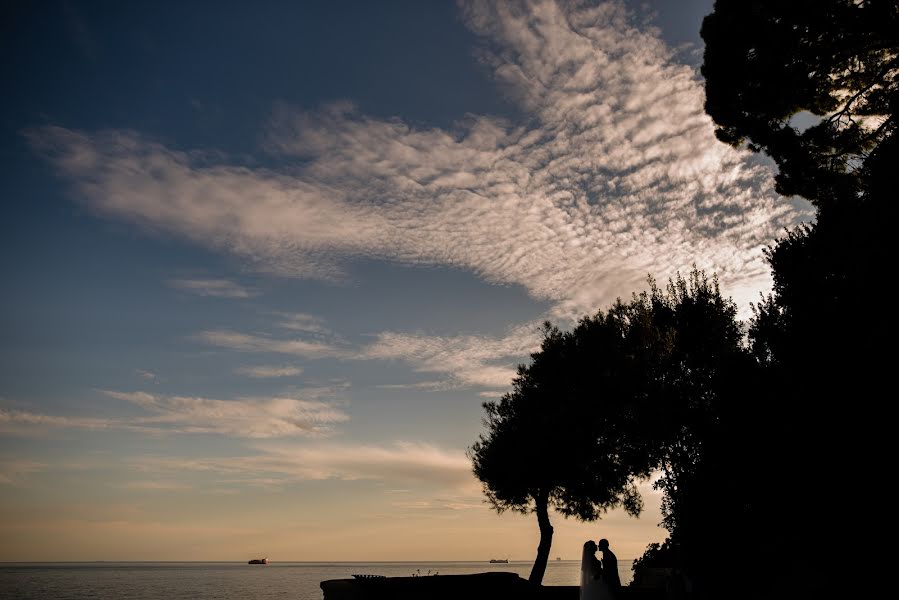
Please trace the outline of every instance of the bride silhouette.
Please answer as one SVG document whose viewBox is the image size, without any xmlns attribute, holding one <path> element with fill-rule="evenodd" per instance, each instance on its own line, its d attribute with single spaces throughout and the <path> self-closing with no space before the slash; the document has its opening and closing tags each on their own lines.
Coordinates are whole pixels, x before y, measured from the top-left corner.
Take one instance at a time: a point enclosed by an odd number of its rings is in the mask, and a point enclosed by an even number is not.
<svg viewBox="0 0 899 600">
<path fill-rule="evenodd" d="M 597 544 L 591 540 L 588 540 L 583 547 L 581 567 L 580 590 L 580 600 L 611 600 L 613 598 L 608 585 L 603 576 L 603 569 L 602 565 L 595 555 L 597 550 Z"/>
</svg>

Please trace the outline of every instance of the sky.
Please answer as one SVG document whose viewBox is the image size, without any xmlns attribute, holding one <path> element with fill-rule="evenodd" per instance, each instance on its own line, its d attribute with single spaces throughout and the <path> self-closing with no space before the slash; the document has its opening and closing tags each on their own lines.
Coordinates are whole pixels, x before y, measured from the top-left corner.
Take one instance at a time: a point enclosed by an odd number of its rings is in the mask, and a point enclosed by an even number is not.
<svg viewBox="0 0 899 600">
<path fill-rule="evenodd" d="M 482 404 L 507 392 L 516 367 L 540 346 L 539 323 L 548 319 L 564 327 L 646 287 L 648 274 L 663 280 L 694 265 L 715 273 L 744 316 L 772 283 L 762 250 L 786 227 L 812 215 L 807 206 L 774 194 L 771 163 L 717 142 L 703 107 L 700 24 L 712 0 L 657 0 L 653 2 L 220 2 L 216 3 L 12 2 L 3 7 L 0 130 L 3 292 L 0 302 L 0 561 L 111 560 L 441 560 L 534 559 L 538 534 L 534 516 L 494 513 L 486 503 L 465 452 L 482 431 Z M 658 494 L 643 483 L 647 509 L 638 520 L 614 511 L 595 524 L 554 518 L 553 557 L 578 558 L 583 540 L 607 537 L 620 558 L 638 557 L 648 543 L 663 539 Z"/>
</svg>

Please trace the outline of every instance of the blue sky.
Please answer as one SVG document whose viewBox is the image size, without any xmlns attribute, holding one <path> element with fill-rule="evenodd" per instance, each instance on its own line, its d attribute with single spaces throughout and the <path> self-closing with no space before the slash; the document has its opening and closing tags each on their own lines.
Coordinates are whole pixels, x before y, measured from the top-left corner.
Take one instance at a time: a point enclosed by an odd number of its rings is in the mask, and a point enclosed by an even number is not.
<svg viewBox="0 0 899 600">
<path fill-rule="evenodd" d="M 702 108 L 700 21 L 711 1 L 641 3 L 466 2 L 202 3 L 19 3 L 3 10 L 2 118 L 4 291 L 0 316 L 0 560 L 239 559 L 259 553 L 283 559 L 323 560 L 532 558 L 537 533 L 531 519 L 494 515 L 484 505 L 463 452 L 480 433 L 481 402 L 507 391 L 515 366 L 540 344 L 536 326 L 546 318 L 565 325 L 643 287 L 648 273 L 662 279 L 693 264 L 716 272 L 743 309 L 771 284 L 761 251 L 783 227 L 809 215 L 805 207 L 776 198 L 768 164 L 717 143 Z M 659 537 L 657 499 L 649 492 L 649 510 L 639 522 L 614 514 L 599 525 L 560 523 L 556 546 L 562 556 L 576 556 L 581 542 L 601 527 L 631 555 Z M 367 534 L 364 547 L 345 542 Z M 248 504 L 266 509 L 248 516 Z"/>
</svg>

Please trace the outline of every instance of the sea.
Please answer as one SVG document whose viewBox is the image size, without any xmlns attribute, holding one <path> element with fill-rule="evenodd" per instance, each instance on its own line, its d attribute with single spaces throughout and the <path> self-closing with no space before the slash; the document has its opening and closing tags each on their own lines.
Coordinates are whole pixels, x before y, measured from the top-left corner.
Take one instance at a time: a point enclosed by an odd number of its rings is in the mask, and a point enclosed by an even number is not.
<svg viewBox="0 0 899 600">
<path fill-rule="evenodd" d="M 528 577 L 532 563 L 524 561 L 495 564 L 480 562 L 270 562 L 266 565 L 226 562 L 103 562 L 81 563 L 0 563 L 0 600 L 171 600 L 175 599 L 208 600 L 322 600 L 323 594 L 318 584 L 323 580 L 352 578 L 354 574 L 382 575 L 390 577 L 455 575 L 499 571 L 516 573 L 524 578 Z M 554 560 L 548 564 L 543 584 L 573 586 L 579 585 L 580 561 Z M 619 560 L 620 579 L 625 586 L 631 579 L 631 560 Z"/>
</svg>

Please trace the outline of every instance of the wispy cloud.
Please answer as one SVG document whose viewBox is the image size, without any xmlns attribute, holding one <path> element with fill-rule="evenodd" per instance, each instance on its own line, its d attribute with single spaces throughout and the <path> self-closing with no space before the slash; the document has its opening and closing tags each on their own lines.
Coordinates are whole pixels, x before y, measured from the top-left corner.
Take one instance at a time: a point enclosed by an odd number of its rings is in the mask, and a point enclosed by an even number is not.
<svg viewBox="0 0 899 600">
<path fill-rule="evenodd" d="M 443 374 L 448 377 L 442 381 L 395 385 L 401 387 L 435 390 L 443 390 L 466 386 L 507 387 L 514 376 L 518 362 L 522 362 L 539 347 L 539 336 L 537 324 L 514 327 L 501 337 L 474 335 L 440 336 L 421 333 L 381 332 L 375 336 L 375 341 L 369 344 L 354 346 L 346 344 L 339 347 L 327 341 L 300 339 L 285 340 L 266 335 L 248 334 L 226 330 L 201 332 L 197 337 L 200 341 L 220 347 L 247 352 L 285 354 L 312 359 L 331 358 L 362 361 L 375 360 L 401 360 L 418 372 Z"/>
<path fill-rule="evenodd" d="M 0 459 L 0 485 L 19 485 L 24 477 L 30 474 L 45 471 L 48 465 L 30 460 L 18 459 Z M 0 423 L 2 423 L 2 412 L 0 412 Z"/>
<path fill-rule="evenodd" d="M 226 400 L 181 396 L 164 396 L 141 392 L 102 391 L 106 396 L 125 401 L 142 409 L 146 414 L 132 417 L 102 418 L 69 417 L 0 409 L 0 431 L 16 433 L 28 433 L 60 428 L 98 430 L 121 429 L 146 433 L 214 434 L 245 438 L 268 438 L 294 436 L 322 437 L 333 432 L 334 426 L 350 419 L 346 413 L 332 404 L 315 399 L 276 398 L 244 398 L 236 400 Z"/>
<path fill-rule="evenodd" d="M 279 317 L 278 326 L 285 329 L 323 336 L 332 337 L 336 335 L 325 324 L 324 320 L 315 316 L 304 313 L 274 313 Z"/>
<path fill-rule="evenodd" d="M 136 369 L 135 371 L 138 376 L 143 379 L 152 382 L 158 381 L 158 375 L 148 370 Z"/>
<path fill-rule="evenodd" d="M 171 279 L 167 282 L 170 287 L 201 296 L 219 297 L 224 298 L 247 298 L 258 295 L 258 291 L 227 279 Z"/>
<path fill-rule="evenodd" d="M 408 510 L 423 511 L 447 511 L 484 510 L 484 502 L 473 501 L 468 498 L 434 498 L 436 499 L 403 501 L 391 503 L 395 507 Z"/>
<path fill-rule="evenodd" d="M 514 328 L 501 338 L 475 335 L 439 336 L 385 332 L 378 335 L 375 342 L 361 351 L 360 356 L 367 359 L 399 359 L 411 365 L 416 371 L 446 374 L 459 384 L 469 386 L 508 387 L 516 372 L 516 365 L 539 347 L 539 335 L 536 325 Z"/>
<path fill-rule="evenodd" d="M 143 491 L 180 491 L 192 489 L 190 486 L 183 482 L 173 481 L 145 480 L 147 481 L 132 481 L 121 484 L 117 484 L 116 487 L 120 487 L 125 489 Z"/>
<path fill-rule="evenodd" d="M 29 411 L 0 409 L 0 431 L 15 433 L 28 429 L 71 428 L 101 430 L 125 425 L 116 420 L 103 418 L 46 415 Z"/>
<path fill-rule="evenodd" d="M 153 395 L 143 392 L 123 392 L 106 390 L 105 395 L 134 404 L 155 415 L 139 419 L 140 423 L 159 424 L 171 424 L 179 433 L 211 433 L 249 438 L 262 438 L 295 435 L 322 435 L 330 433 L 334 425 L 348 420 L 346 413 L 331 405 L 315 400 L 303 400 L 291 398 L 252 398 L 237 400 L 220 400 L 194 397 Z"/>
<path fill-rule="evenodd" d="M 249 352 L 274 353 L 291 355 L 309 358 L 344 358 L 352 356 L 352 351 L 345 348 L 340 348 L 330 343 L 299 338 L 286 340 L 273 338 L 268 336 L 242 333 L 230 330 L 209 330 L 197 334 L 196 339 L 215 346 Z"/>
<path fill-rule="evenodd" d="M 255 378 L 275 378 L 300 375 L 304 370 L 294 366 L 274 366 L 258 365 L 256 366 L 249 366 L 237 368 L 235 371 L 240 374 Z"/>
<path fill-rule="evenodd" d="M 228 165 L 203 153 L 175 151 L 127 130 L 86 133 L 51 126 L 30 131 L 31 144 L 47 154 L 94 210 L 146 226 L 175 232 L 199 243 L 240 255 L 257 268 L 290 276 L 340 279 L 344 260 L 361 257 L 467 268 L 489 281 L 521 284 L 535 297 L 554 301 L 556 315 L 581 316 L 642 285 L 647 272 L 664 277 L 693 264 L 719 272 L 726 290 L 737 290 L 743 303 L 771 284 L 761 249 L 801 214 L 776 198 L 769 169 L 714 139 L 712 121 L 703 113 L 703 87 L 692 68 L 680 64 L 654 32 L 637 29 L 620 2 L 591 6 L 544 1 L 515 4 L 483 2 L 462 4 L 465 23 L 483 38 L 482 59 L 530 116 L 525 126 L 481 116 L 468 116 L 451 131 L 413 127 L 398 119 L 382 120 L 366 116 L 343 103 L 313 113 L 279 107 L 267 135 L 267 148 L 298 164 L 282 171 Z M 487 369 L 474 379 L 497 382 L 502 373 Z M 252 350 L 253 340 L 232 338 L 233 344 Z M 387 337 L 382 341 L 385 351 L 404 342 Z M 324 351 L 296 345 L 297 356 Z"/>
<path fill-rule="evenodd" d="M 327 479 L 350 480 L 370 479 L 388 482 L 428 484 L 443 487 L 470 490 L 474 484 L 470 463 L 462 451 L 445 450 L 430 444 L 410 442 L 397 442 L 387 445 L 318 444 L 314 446 L 270 443 L 256 445 L 259 455 L 203 459 L 190 459 L 158 457 L 139 458 L 134 464 L 142 471 L 160 473 L 189 470 L 218 473 L 229 482 L 236 483 L 263 478 L 271 484 L 302 480 L 323 480 Z"/>
<path fill-rule="evenodd" d="M 459 383 L 451 380 L 435 380 L 401 384 L 383 384 L 375 386 L 381 389 L 395 389 L 416 390 L 437 392 L 450 390 L 460 388 Z"/>
</svg>

